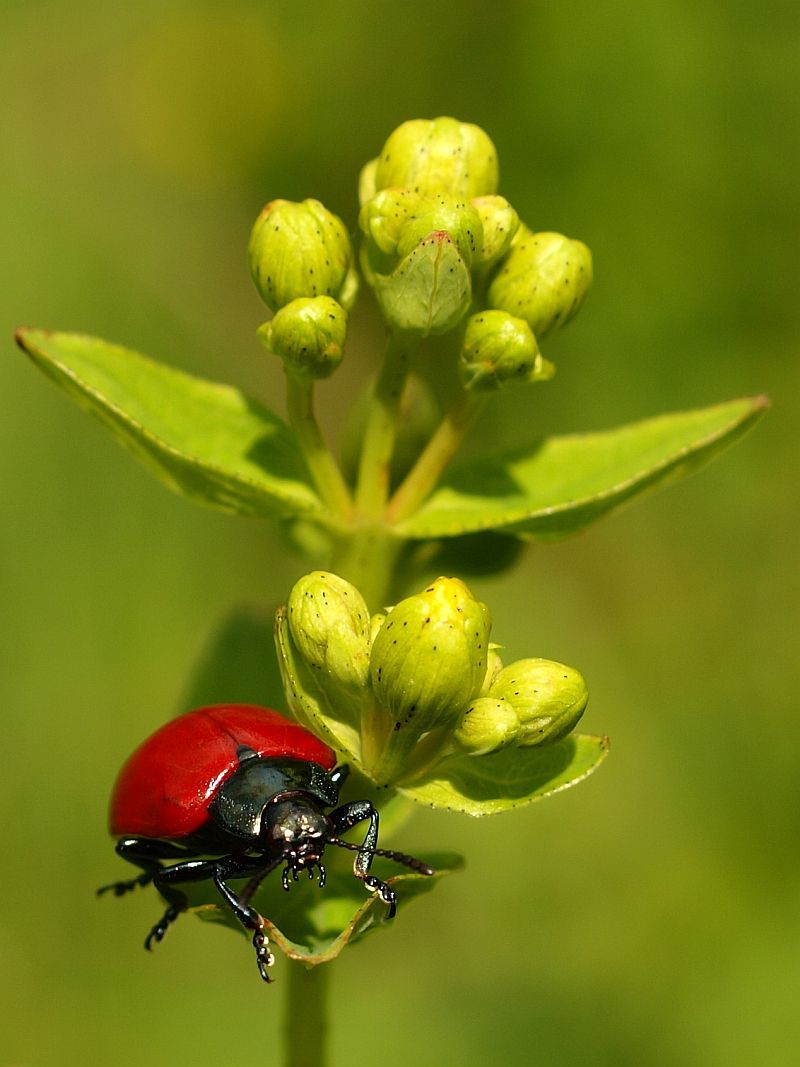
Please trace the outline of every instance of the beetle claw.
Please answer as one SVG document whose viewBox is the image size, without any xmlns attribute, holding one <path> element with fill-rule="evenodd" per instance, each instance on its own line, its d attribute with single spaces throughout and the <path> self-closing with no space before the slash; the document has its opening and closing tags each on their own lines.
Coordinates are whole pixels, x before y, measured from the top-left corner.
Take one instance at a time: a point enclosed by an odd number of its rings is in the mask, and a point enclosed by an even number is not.
<svg viewBox="0 0 800 1067">
<path fill-rule="evenodd" d="M 275 959 L 268 946 L 269 944 L 266 934 L 264 934 L 263 929 L 259 928 L 253 935 L 252 943 L 256 952 L 256 960 L 260 975 L 265 982 L 271 983 L 272 979 L 268 972 L 268 968 L 274 965 Z"/>
<path fill-rule="evenodd" d="M 175 921 L 179 914 L 179 910 L 173 906 L 169 906 L 159 922 L 155 924 L 145 939 L 144 946 L 146 950 L 151 951 L 153 941 L 161 942 L 170 924 Z"/>
</svg>

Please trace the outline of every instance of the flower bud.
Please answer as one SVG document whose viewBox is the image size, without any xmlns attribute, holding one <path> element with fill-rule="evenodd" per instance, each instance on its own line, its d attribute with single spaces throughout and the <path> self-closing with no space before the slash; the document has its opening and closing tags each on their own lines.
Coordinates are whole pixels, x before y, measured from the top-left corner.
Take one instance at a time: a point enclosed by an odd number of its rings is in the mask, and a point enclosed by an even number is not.
<svg viewBox="0 0 800 1067">
<path fill-rule="evenodd" d="M 288 372 L 315 379 L 325 378 L 333 372 L 342 360 L 347 327 L 347 315 L 341 306 L 329 295 L 312 298 L 299 298 L 282 307 L 269 322 L 260 327 L 257 332 L 264 345 L 282 359 Z"/>
<path fill-rule="evenodd" d="M 378 158 L 374 174 L 375 187 L 378 191 L 390 187 L 408 187 L 421 194 L 443 192 L 468 199 L 472 197 L 495 194 L 498 182 L 498 167 L 495 147 L 484 131 L 475 125 L 462 123 L 452 118 L 443 117 L 432 120 L 411 120 L 404 123 L 389 136 Z"/>
<path fill-rule="evenodd" d="M 498 649 L 503 647 L 490 642 L 487 658 L 487 668 L 480 692 L 482 696 L 487 694 L 493 681 L 503 668 L 503 664 Z"/>
<path fill-rule="evenodd" d="M 290 633 L 299 654 L 315 674 L 321 688 L 326 689 L 330 681 L 350 691 L 364 690 L 368 684 L 370 651 L 369 640 L 370 618 L 366 604 L 356 588 L 336 575 L 325 571 L 314 571 L 298 580 L 292 589 L 287 604 L 287 614 Z"/>
<path fill-rule="evenodd" d="M 414 210 L 400 229 L 397 250 L 399 256 L 403 257 L 412 251 L 422 240 L 435 231 L 445 231 L 455 243 L 468 269 L 483 245 L 483 230 L 479 214 L 472 204 L 441 193 L 434 196 L 419 198 Z"/>
<path fill-rule="evenodd" d="M 520 731 L 515 743 L 525 746 L 546 744 L 558 740 L 570 732 L 578 722 L 588 702 L 588 691 L 582 675 L 575 669 L 559 663 L 543 659 L 531 658 L 518 661 L 504 668 L 497 676 L 489 689 L 488 697 L 507 701 L 513 708 L 520 722 Z"/>
<path fill-rule="evenodd" d="M 536 336 L 540 340 L 548 333 L 564 325 L 578 310 L 592 282 L 592 259 L 588 246 L 555 233 L 533 233 L 521 224 L 506 256 L 498 266 L 488 289 L 487 301 L 490 306 L 526 320 Z"/>
<path fill-rule="evenodd" d="M 363 205 L 359 214 L 359 226 L 366 237 L 372 242 L 379 252 L 387 256 L 395 256 L 402 230 L 423 200 L 419 195 L 406 188 L 393 188 L 383 190 L 372 197 Z"/>
<path fill-rule="evenodd" d="M 267 204 L 256 221 L 251 234 L 248 251 L 252 277 L 263 300 L 275 312 L 298 297 L 334 296 L 347 310 L 352 306 L 357 286 L 357 279 L 352 264 L 352 249 L 347 231 L 340 219 L 331 213 L 317 200 L 308 199 L 300 203 L 277 199 Z"/>
<path fill-rule="evenodd" d="M 520 730 L 519 719 L 512 705 L 506 700 L 494 697 L 483 696 L 470 703 L 454 733 L 454 740 L 471 755 L 483 755 L 514 743 Z"/>
<path fill-rule="evenodd" d="M 421 593 L 403 600 L 390 610 L 373 643 L 370 666 L 373 691 L 377 700 L 395 720 L 394 730 L 419 735 L 441 725 L 456 721 L 466 706 L 479 692 L 485 676 L 491 620 L 488 607 L 474 598 L 464 583 L 454 578 L 439 578 Z"/>
<path fill-rule="evenodd" d="M 381 628 L 384 622 L 386 617 L 385 613 L 376 613 L 370 617 L 370 633 L 369 631 L 370 648 L 371 648 L 377 635 Z"/>
<path fill-rule="evenodd" d="M 473 199 L 472 204 L 480 217 L 483 235 L 483 242 L 476 259 L 476 266 L 484 271 L 490 269 L 506 254 L 519 227 L 519 218 L 516 211 L 506 199 L 500 196 L 486 196 Z"/>
<path fill-rule="evenodd" d="M 369 200 L 376 195 L 376 184 L 375 177 L 378 160 L 374 159 L 366 163 L 360 172 L 358 184 L 358 192 L 359 204 L 363 206 Z"/>
<path fill-rule="evenodd" d="M 465 389 L 492 390 L 514 382 L 525 383 L 546 379 L 552 376 L 553 368 L 541 355 L 534 335 L 526 322 L 503 311 L 489 310 L 472 315 L 468 320 L 459 358 L 459 375 Z"/>
</svg>

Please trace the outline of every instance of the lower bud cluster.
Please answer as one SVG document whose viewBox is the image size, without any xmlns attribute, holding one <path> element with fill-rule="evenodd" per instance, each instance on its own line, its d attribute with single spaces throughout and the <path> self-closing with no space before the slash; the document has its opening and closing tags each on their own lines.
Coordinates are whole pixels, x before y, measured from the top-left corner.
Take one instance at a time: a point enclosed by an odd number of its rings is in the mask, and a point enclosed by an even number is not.
<svg viewBox="0 0 800 1067">
<path fill-rule="evenodd" d="M 483 756 L 511 746 L 543 746 L 560 740 L 574 728 L 589 699 L 584 679 L 574 668 L 540 658 L 523 659 L 504 666 L 497 647 L 490 643 L 491 619 L 489 610 L 459 579 L 443 577 L 379 615 L 371 616 L 358 589 L 332 573 L 316 571 L 300 579 L 291 591 L 286 610 L 278 615 L 278 646 L 286 691 L 292 694 L 294 706 L 313 719 L 317 708 L 332 737 L 359 737 L 358 750 L 347 754 L 377 784 L 388 785 L 411 780 L 448 755 Z"/>
</svg>

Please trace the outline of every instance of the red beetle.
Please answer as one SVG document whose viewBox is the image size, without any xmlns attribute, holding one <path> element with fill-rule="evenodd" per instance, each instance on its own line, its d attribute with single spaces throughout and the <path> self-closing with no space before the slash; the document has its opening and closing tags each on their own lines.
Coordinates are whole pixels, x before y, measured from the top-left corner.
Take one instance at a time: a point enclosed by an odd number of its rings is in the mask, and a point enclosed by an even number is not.
<svg viewBox="0 0 800 1067">
<path fill-rule="evenodd" d="M 389 906 L 389 919 L 395 914 L 396 894 L 390 886 L 369 873 L 374 855 L 384 855 L 426 876 L 435 873 L 426 863 L 404 854 L 377 848 L 379 814 L 367 799 L 337 806 L 340 788 L 348 773 L 348 766 L 337 767 L 335 752 L 304 728 L 272 710 L 252 705 L 217 705 L 192 711 L 162 726 L 137 749 L 122 768 L 111 796 L 110 829 L 119 838 L 116 853 L 143 870 L 139 877 L 102 887 L 98 892 L 113 891 L 116 896 L 152 882 L 169 905 L 145 940 L 147 950 L 189 904 L 179 885 L 211 878 L 240 923 L 252 932 L 259 972 L 266 982 L 274 958 L 268 948 L 263 917 L 248 903 L 264 877 L 283 863 L 282 885 L 287 891 L 302 871 L 318 871 L 320 887 L 326 882 L 321 858 L 328 843 L 356 851 L 354 874 Z M 365 819 L 370 821 L 361 847 L 340 840 L 339 835 Z M 246 886 L 237 894 L 227 881 L 247 877 Z"/>
</svg>

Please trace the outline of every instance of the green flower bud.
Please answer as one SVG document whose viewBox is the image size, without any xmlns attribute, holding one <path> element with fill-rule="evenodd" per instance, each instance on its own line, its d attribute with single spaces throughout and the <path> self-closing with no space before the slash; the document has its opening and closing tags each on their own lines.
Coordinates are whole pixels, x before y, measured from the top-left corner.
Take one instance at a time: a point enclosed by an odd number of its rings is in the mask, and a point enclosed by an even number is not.
<svg viewBox="0 0 800 1067">
<path fill-rule="evenodd" d="M 503 664 L 498 649 L 503 647 L 490 642 L 487 658 L 487 668 L 480 692 L 481 696 L 487 694 L 493 681 L 503 668 Z"/>
<path fill-rule="evenodd" d="M 348 233 L 340 219 L 331 213 L 318 200 L 308 199 L 299 203 L 279 199 L 267 204 L 256 221 L 251 234 L 248 251 L 252 277 L 264 302 L 273 312 L 301 297 L 332 296 L 348 309 L 352 306 L 357 286 L 357 279 L 352 265 L 353 255 Z"/>
<path fill-rule="evenodd" d="M 358 190 L 359 204 L 364 206 L 376 193 L 376 184 L 375 177 L 378 160 L 374 159 L 364 165 L 359 175 Z"/>
<path fill-rule="evenodd" d="M 356 588 L 336 575 L 325 571 L 314 571 L 298 580 L 292 589 L 287 603 L 287 615 L 290 634 L 302 659 L 315 672 L 319 686 L 331 695 L 330 683 L 350 691 L 365 690 L 368 684 L 370 648 L 369 638 L 370 618 L 366 604 Z"/>
<path fill-rule="evenodd" d="M 539 340 L 548 333 L 564 325 L 578 310 L 591 284 L 592 278 L 592 259 L 588 246 L 555 233 L 533 233 L 521 224 L 506 256 L 499 265 L 489 286 L 487 300 L 490 307 L 500 309 L 526 320 Z"/>
<path fill-rule="evenodd" d="M 559 663 L 543 659 L 531 658 L 518 661 L 504 668 L 497 676 L 489 689 L 488 697 L 506 700 L 514 709 L 521 725 L 517 743 L 524 746 L 547 744 L 558 740 L 570 732 L 578 722 L 588 702 L 588 691 L 582 675 L 575 669 Z"/>
<path fill-rule="evenodd" d="M 500 196 L 487 196 L 473 199 L 472 204 L 479 216 L 482 224 L 483 240 L 475 265 L 482 270 L 488 270 L 498 262 L 507 252 L 517 231 L 519 224 L 519 218 L 516 211 L 506 199 Z"/>
<path fill-rule="evenodd" d="M 412 120 L 404 123 L 389 136 L 378 158 L 374 174 L 375 187 L 377 191 L 391 187 L 408 187 L 421 194 L 443 192 L 468 199 L 472 197 L 495 194 L 498 182 L 498 167 L 495 147 L 483 130 L 474 125 L 459 122 L 452 118 L 441 117 L 433 120 Z"/>
<path fill-rule="evenodd" d="M 470 703 L 454 733 L 454 740 L 471 755 L 482 755 L 515 743 L 520 729 L 519 719 L 512 705 L 506 700 L 494 697 L 483 696 Z"/>
<path fill-rule="evenodd" d="M 347 327 L 347 314 L 333 298 L 326 296 L 311 298 L 299 298 L 281 308 L 270 321 L 259 328 L 258 334 L 265 346 L 283 360 L 287 371 L 314 379 L 325 378 L 333 372 L 342 360 Z"/>
<path fill-rule="evenodd" d="M 541 355 L 534 335 L 526 322 L 503 311 L 489 310 L 472 315 L 468 320 L 459 359 L 459 375 L 465 389 L 492 390 L 513 382 L 526 383 L 545 379 L 552 376 L 553 368 Z"/>
<path fill-rule="evenodd" d="M 409 189 L 400 188 L 384 189 L 365 202 L 359 214 L 359 226 L 364 234 L 382 254 L 393 257 L 396 253 L 401 233 L 409 218 L 414 216 L 423 199 Z"/>
<path fill-rule="evenodd" d="M 377 700 L 395 720 L 394 730 L 419 736 L 435 727 L 456 721 L 465 707 L 479 692 L 485 676 L 491 620 L 488 607 L 474 598 L 464 583 L 454 578 L 439 578 L 421 593 L 403 600 L 390 610 L 373 643 L 370 664 L 372 687 Z"/>
<path fill-rule="evenodd" d="M 400 230 L 397 246 L 398 256 L 403 257 L 412 251 L 425 238 L 436 231 L 446 232 L 455 243 L 468 269 L 483 245 L 483 230 L 479 214 L 471 204 L 441 193 L 436 195 L 419 199 L 415 209 Z"/>
<path fill-rule="evenodd" d="M 374 643 L 374 641 L 384 622 L 386 617 L 385 613 L 376 613 L 370 617 L 370 633 L 369 637 L 370 641 L 370 648 Z"/>
</svg>

